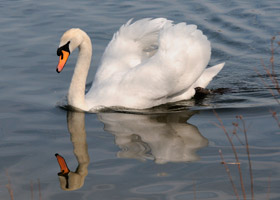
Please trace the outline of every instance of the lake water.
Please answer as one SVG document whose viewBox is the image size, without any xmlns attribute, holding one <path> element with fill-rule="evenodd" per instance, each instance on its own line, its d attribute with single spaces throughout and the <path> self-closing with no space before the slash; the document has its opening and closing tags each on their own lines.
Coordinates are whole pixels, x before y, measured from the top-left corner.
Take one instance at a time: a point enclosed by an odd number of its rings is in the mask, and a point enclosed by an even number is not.
<svg viewBox="0 0 280 200">
<path fill-rule="evenodd" d="M 0 2 L 0 61 L 0 138 L 0 199 L 11 199 L 8 188 L 10 187 L 16 200 L 43 199 L 100 199 L 132 200 L 185 199 L 237 199 L 225 168 L 221 161 L 219 150 L 221 150 L 230 170 L 231 175 L 240 199 L 244 198 L 242 192 L 237 164 L 229 142 L 222 129 L 216 126 L 219 122 L 212 109 L 215 109 L 230 134 L 234 129 L 233 122 L 238 122 L 242 130 L 242 121 L 236 119 L 235 115 L 242 115 L 246 124 L 253 178 L 254 199 L 280 199 L 280 137 L 278 124 L 271 115 L 271 111 L 279 112 L 279 106 L 257 74 L 255 68 L 262 74 L 265 81 L 273 88 L 261 64 L 262 60 L 269 66 L 270 52 L 270 40 L 272 36 L 279 34 L 280 14 L 280 1 L 200 1 L 147 1 L 143 0 L 135 1 L 60 1 L 10 0 Z M 139 19 L 146 17 L 165 17 L 177 22 L 185 21 L 189 24 L 196 24 L 208 37 L 212 44 L 212 56 L 210 65 L 226 62 L 225 67 L 209 86 L 209 88 L 229 88 L 230 91 L 222 95 L 210 96 L 200 102 L 188 101 L 189 109 L 185 106 L 171 105 L 170 109 L 152 111 L 148 114 L 134 114 L 111 112 L 95 114 L 71 112 L 57 106 L 63 99 L 67 93 L 77 55 L 77 51 L 71 56 L 63 73 L 57 74 L 55 70 L 58 60 L 56 52 L 61 35 L 69 28 L 78 27 L 86 31 L 92 39 L 94 56 L 87 83 L 91 83 L 103 51 L 115 31 L 130 18 Z M 247 199 L 252 199 L 249 166 L 244 133 L 238 129 L 238 137 L 230 135 L 237 151 Z M 54 153 L 58 153 L 65 158 L 71 171 L 67 182 L 65 178 L 56 176 L 60 169 Z M 279 48 L 275 54 L 275 64 L 279 67 Z M 276 75 L 280 72 L 277 67 Z"/>
</svg>

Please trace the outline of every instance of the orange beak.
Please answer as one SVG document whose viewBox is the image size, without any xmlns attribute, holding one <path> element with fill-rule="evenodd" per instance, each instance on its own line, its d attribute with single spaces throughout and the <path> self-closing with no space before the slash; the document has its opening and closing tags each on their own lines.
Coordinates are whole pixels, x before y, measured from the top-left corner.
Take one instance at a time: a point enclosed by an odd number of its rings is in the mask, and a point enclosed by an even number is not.
<svg viewBox="0 0 280 200">
<path fill-rule="evenodd" d="M 57 72 L 60 73 L 65 65 L 70 54 L 69 52 L 62 50 L 61 53 L 62 51 L 62 55 L 59 56 L 59 61 L 58 65 L 56 69 Z"/>
<path fill-rule="evenodd" d="M 70 171 L 64 158 L 58 154 L 56 153 L 55 155 L 56 157 L 61 170 L 59 174 L 58 172 L 58 175 L 67 175 Z"/>
</svg>

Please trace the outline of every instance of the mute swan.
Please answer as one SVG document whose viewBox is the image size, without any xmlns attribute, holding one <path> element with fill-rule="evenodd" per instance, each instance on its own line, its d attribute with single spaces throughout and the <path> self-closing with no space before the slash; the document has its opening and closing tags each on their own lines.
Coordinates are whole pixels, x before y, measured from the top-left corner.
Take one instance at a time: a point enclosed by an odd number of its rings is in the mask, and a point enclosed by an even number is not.
<svg viewBox="0 0 280 200">
<path fill-rule="evenodd" d="M 80 29 L 74 28 L 65 32 L 61 38 L 57 54 L 60 58 L 56 71 L 61 72 L 70 54 L 78 47 L 79 49 L 79 54 L 68 93 L 68 104 L 76 108 L 86 111 L 96 111 L 101 108 L 106 107 L 117 106 L 136 109 L 144 109 L 171 102 L 190 99 L 194 96 L 196 87 L 205 88 L 213 78 L 223 68 L 224 63 L 205 69 L 210 59 L 211 51 L 210 43 L 205 35 L 198 29 L 196 25 L 187 25 L 184 23 L 173 24 L 173 22 L 164 18 L 160 18 L 152 19 L 146 18 L 133 22 L 130 20 L 125 24 L 120 27 L 119 31 L 115 33 L 112 39 L 105 50 L 98 69 L 91 87 L 85 96 L 85 90 L 86 80 L 91 61 L 92 51 L 92 46 L 90 38 L 85 32 Z"/>
</svg>

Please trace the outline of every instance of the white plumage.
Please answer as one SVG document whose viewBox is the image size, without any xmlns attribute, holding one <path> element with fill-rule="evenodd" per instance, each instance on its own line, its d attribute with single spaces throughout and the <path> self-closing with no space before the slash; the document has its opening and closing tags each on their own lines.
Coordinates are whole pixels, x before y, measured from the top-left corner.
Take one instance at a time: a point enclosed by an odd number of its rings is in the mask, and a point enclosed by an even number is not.
<svg viewBox="0 0 280 200">
<path fill-rule="evenodd" d="M 104 107 L 118 106 L 137 109 L 143 109 L 171 102 L 189 99 L 193 97 L 195 93 L 194 87 L 200 87 L 205 88 L 216 74 L 223 68 L 224 63 L 205 69 L 210 59 L 211 51 L 210 43 L 205 35 L 198 29 L 196 25 L 186 25 L 186 23 L 173 24 L 172 21 L 163 18 L 149 19 L 140 19 L 132 24 L 131 19 L 116 32 L 107 47 L 104 53 L 91 88 L 84 98 L 84 87 L 85 81 L 89 67 L 91 54 L 91 43 L 89 38 L 86 33 L 79 29 L 70 29 L 62 36 L 60 46 L 64 45 L 70 40 L 69 48 L 72 52 L 76 47 L 80 48 L 79 56 L 68 94 L 68 101 L 70 105 L 86 111 L 98 109 Z"/>
</svg>

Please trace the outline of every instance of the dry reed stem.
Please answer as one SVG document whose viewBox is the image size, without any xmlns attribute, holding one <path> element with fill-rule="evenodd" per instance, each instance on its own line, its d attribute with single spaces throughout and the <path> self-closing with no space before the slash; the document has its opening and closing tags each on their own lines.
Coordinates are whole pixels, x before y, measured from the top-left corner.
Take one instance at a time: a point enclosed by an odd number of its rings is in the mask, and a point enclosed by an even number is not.
<svg viewBox="0 0 280 200">
<path fill-rule="evenodd" d="M 256 73 L 258 74 L 260 79 L 265 86 L 266 86 L 268 90 L 274 98 L 279 105 L 280 103 L 280 102 L 277 97 L 276 95 L 270 87 L 261 76 L 262 75 L 258 72 L 259 71 L 255 69 Z M 268 75 L 270 74 L 269 70 L 268 73 L 267 71 Z M 279 92 L 277 88 L 278 94 Z"/>
<path fill-rule="evenodd" d="M 277 89 L 278 93 L 280 93 L 279 90 L 280 89 L 278 80 L 277 80 L 275 71 L 274 58 L 274 53 L 276 49 L 274 46 L 274 42 L 276 38 L 274 35 L 271 39 L 271 56 L 270 60 L 272 72 L 272 75 L 274 75 L 273 82 Z M 279 46 L 279 43 L 278 44 Z"/>
<path fill-rule="evenodd" d="M 278 93 L 279 96 L 280 92 L 280 87 L 279 83 L 277 79 L 277 75 L 275 71 L 275 59 L 274 54 L 275 56 L 275 50 L 279 47 L 280 43 L 280 42 L 277 42 L 278 46 L 276 47 L 275 48 L 274 43 L 276 39 L 276 38 L 274 35 L 271 39 L 271 44 L 270 51 L 271 49 L 270 66 L 271 69 L 270 69 L 265 65 L 262 59 L 261 58 L 261 63 L 263 68 L 268 76 L 274 87 Z M 262 82 L 267 88 L 272 95 L 274 97 L 278 104 L 280 104 L 280 103 L 276 95 L 270 87 L 268 83 L 264 80 L 259 72 L 255 69 L 256 72 L 260 78 Z"/>
<path fill-rule="evenodd" d="M 9 175 L 8 170 L 6 170 L 6 175 L 8 178 L 8 184 L 6 185 L 6 189 L 7 188 L 10 195 L 11 200 L 14 200 L 13 189 L 12 188 L 11 181 L 11 177 Z"/>
<path fill-rule="evenodd" d="M 236 187 L 233 181 L 232 177 L 230 173 L 230 171 L 227 164 L 224 160 L 223 153 L 222 155 L 222 150 L 220 149 L 219 151 L 221 159 L 227 173 L 229 178 L 235 194 L 238 200 L 240 200 L 240 198 L 237 191 Z"/>
<path fill-rule="evenodd" d="M 237 133 L 237 129 L 241 128 L 238 126 L 238 122 L 234 123 L 231 124 L 234 126 L 234 130 L 232 132 L 233 136 L 236 136 L 241 145 L 244 145 Z"/>
<path fill-rule="evenodd" d="M 250 155 L 249 142 L 248 144 L 247 128 L 245 122 L 242 115 L 238 115 L 237 117 L 236 115 L 237 122 L 232 124 L 234 127 L 232 134 L 237 136 L 237 130 L 238 130 L 244 134 L 245 139 L 245 143 L 248 162 L 249 166 L 251 193 L 251 199 L 254 200 L 254 185 L 252 169 L 252 165 Z M 242 192 L 244 188 L 244 192 L 246 192 L 245 191 L 243 183 L 242 175 L 240 167 L 240 162 L 239 164 L 237 153 L 231 137 L 229 137 L 229 133 L 228 132 L 225 128 L 221 119 L 215 111 L 213 111 L 220 123 L 220 125 L 216 125 L 221 128 L 222 128 L 230 143 L 232 147 L 232 149 L 236 157 L 236 163 L 232 163 L 234 164 L 238 164 L 238 168 L 240 177 L 240 181 L 242 190 Z M 219 150 L 222 161 L 222 164 L 224 164 L 226 168 L 227 173 L 229 174 L 229 170 L 227 166 L 230 163 L 226 163 L 223 158 L 221 150 Z M 239 126 L 239 121 L 241 121 L 242 126 Z M 246 193 L 244 197 L 244 193 L 243 194 L 243 198 L 246 199 Z M 230 181 L 232 182 L 232 178 L 229 176 L 230 177 Z M 242 144 L 241 140 L 239 139 L 241 143 Z"/>
<path fill-rule="evenodd" d="M 272 72 L 270 72 L 270 71 L 266 65 L 264 63 L 262 59 L 261 58 L 261 62 L 263 67 L 265 71 L 272 83 L 274 87 L 274 89 L 276 89 L 279 94 L 279 84 L 276 77 L 277 77 L 275 73 L 274 68 Z"/>
<path fill-rule="evenodd" d="M 271 56 L 270 60 L 271 68 L 271 74 L 270 72 L 264 64 L 262 64 L 266 72 L 269 76 L 272 82 L 277 90 L 278 94 L 280 94 L 280 88 L 279 83 L 276 77 L 277 77 L 275 71 L 275 65 L 274 61 L 275 61 L 274 57 L 275 51 L 280 45 L 280 41 L 277 42 L 278 46 L 276 47 L 274 47 L 274 43 L 276 39 L 276 36 L 273 36 L 271 39 Z M 273 117 L 276 121 L 278 125 L 279 129 L 280 127 L 280 122 L 276 112 L 270 110 L 271 113 Z M 272 95 L 276 100 L 279 105 L 280 103 L 278 99 L 272 90 L 270 88 L 270 92 Z M 265 83 L 263 79 L 262 78 L 262 82 Z"/>
<path fill-rule="evenodd" d="M 194 196 L 194 200 L 196 200 L 196 183 L 194 179 L 193 182 L 193 188 Z"/>
<path fill-rule="evenodd" d="M 271 113 L 273 117 L 276 121 L 278 125 L 279 129 L 280 127 L 280 122 L 278 116 L 277 118 L 277 113 L 274 111 L 270 110 Z"/>
<path fill-rule="evenodd" d="M 252 200 L 254 200 L 254 185 L 253 178 L 252 167 L 250 155 L 249 146 L 247 134 L 247 131 L 244 119 L 243 119 L 242 115 L 238 115 L 240 116 L 236 116 L 241 120 L 242 123 L 244 136 L 245 137 L 246 149 L 247 154 L 248 158 L 249 168 L 250 177 L 251 189 L 251 194 Z"/>
<path fill-rule="evenodd" d="M 41 187 L 40 183 L 40 179 L 38 178 L 37 180 L 38 184 L 39 196 L 39 200 L 42 200 Z"/>
<path fill-rule="evenodd" d="M 276 36 L 273 36 L 271 39 L 271 56 L 270 60 L 272 72 L 274 79 L 273 78 L 274 82 L 275 87 L 276 86 L 278 93 L 280 93 L 280 89 L 278 80 L 277 80 L 275 71 L 274 58 L 274 53 L 277 48 L 277 46 L 275 49 L 274 44 L 274 43 L 276 39 Z M 279 41 L 278 44 L 279 45 L 280 45 Z"/>
<path fill-rule="evenodd" d="M 34 192 L 33 187 L 33 181 L 31 179 L 30 184 L 30 188 L 31 196 L 31 200 L 34 200 L 34 194 L 33 190 Z"/>
<path fill-rule="evenodd" d="M 228 132 L 223 124 L 223 123 L 221 119 L 215 110 L 213 110 L 214 113 L 220 124 L 221 125 L 219 125 L 215 123 L 216 126 L 222 128 L 222 129 L 224 132 L 227 138 L 231 145 L 233 153 L 234 153 L 235 158 L 238 168 L 240 181 L 241 189 L 242 189 L 243 199 L 246 200 L 246 195 L 243 179 L 242 173 L 239 160 L 236 149 L 231 138 L 230 137 Z"/>
</svg>

